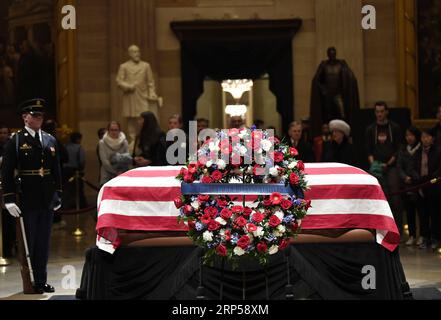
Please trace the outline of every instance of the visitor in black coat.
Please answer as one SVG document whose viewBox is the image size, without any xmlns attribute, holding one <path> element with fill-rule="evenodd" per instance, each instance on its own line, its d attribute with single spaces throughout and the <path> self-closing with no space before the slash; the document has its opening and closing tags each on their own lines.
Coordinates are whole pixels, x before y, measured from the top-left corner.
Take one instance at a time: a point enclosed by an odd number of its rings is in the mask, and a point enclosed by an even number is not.
<svg viewBox="0 0 441 320">
<path fill-rule="evenodd" d="M 436 249 L 441 246 L 441 216 L 440 214 L 441 208 L 439 199 L 441 194 L 441 185 L 439 182 L 434 184 L 430 183 L 434 178 L 441 178 L 441 150 L 434 143 L 433 130 L 424 130 L 421 137 L 422 147 L 415 155 L 415 160 L 413 164 L 413 169 L 410 175 L 412 184 L 417 185 L 424 183 L 428 184 L 418 190 L 418 208 L 421 213 L 421 234 L 424 238 L 424 241 L 419 248 L 427 248 L 431 243 L 432 249 Z"/>
<path fill-rule="evenodd" d="M 402 188 L 403 189 L 407 189 L 411 187 L 412 179 L 411 177 L 416 155 L 421 149 L 421 131 L 412 126 L 407 129 L 405 134 L 406 144 L 402 146 L 398 153 L 397 160 L 397 168 Z M 416 232 L 417 191 L 411 190 L 401 195 L 401 197 L 407 217 L 409 236 L 409 238 L 405 244 L 409 246 L 416 244 L 421 245 L 424 239 L 420 236 L 418 240 L 416 238 L 417 230 Z M 420 219 L 421 221 L 421 213 L 418 211 Z"/>
<path fill-rule="evenodd" d="M 350 134 L 350 127 L 345 121 L 341 120 L 332 120 L 329 124 L 330 130 L 332 134 L 332 140 L 324 143 L 322 162 L 335 162 L 342 163 L 350 165 L 354 165 L 354 152 L 352 144 L 349 140 Z"/>
<path fill-rule="evenodd" d="M 163 166 L 167 165 L 166 156 L 166 145 L 165 134 L 161 129 L 155 116 L 152 112 L 147 111 L 140 114 L 139 123 L 141 129 L 139 134 L 136 138 L 133 153 L 134 165 L 138 167 L 149 166 Z"/>
</svg>

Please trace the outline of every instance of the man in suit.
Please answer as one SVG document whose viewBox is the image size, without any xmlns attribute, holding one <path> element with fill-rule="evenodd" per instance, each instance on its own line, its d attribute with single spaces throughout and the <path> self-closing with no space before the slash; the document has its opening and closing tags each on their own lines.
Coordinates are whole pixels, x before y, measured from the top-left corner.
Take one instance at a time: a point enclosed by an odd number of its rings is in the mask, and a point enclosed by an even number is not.
<svg viewBox="0 0 441 320">
<path fill-rule="evenodd" d="M 314 156 L 313 151 L 311 145 L 302 138 L 302 122 L 294 121 L 289 125 L 288 136 L 286 139 L 289 146 L 296 148 L 299 154 L 297 157 L 298 160 L 302 160 L 304 162 L 314 162 Z"/>
<path fill-rule="evenodd" d="M 47 283 L 47 268 L 53 213 L 61 207 L 61 180 L 59 154 L 55 138 L 49 134 L 41 130 L 45 108 L 45 101 L 41 99 L 31 99 L 21 104 L 22 117 L 24 122 L 24 128 L 17 132 L 8 142 L 5 148 L 2 166 L 3 199 L 7 210 L 15 218 L 23 217 L 30 260 L 34 278 L 33 290 L 26 289 L 25 278 L 24 282 L 24 293 L 34 293 L 55 292 L 54 288 Z M 26 276 L 22 273 L 23 278 Z"/>
</svg>

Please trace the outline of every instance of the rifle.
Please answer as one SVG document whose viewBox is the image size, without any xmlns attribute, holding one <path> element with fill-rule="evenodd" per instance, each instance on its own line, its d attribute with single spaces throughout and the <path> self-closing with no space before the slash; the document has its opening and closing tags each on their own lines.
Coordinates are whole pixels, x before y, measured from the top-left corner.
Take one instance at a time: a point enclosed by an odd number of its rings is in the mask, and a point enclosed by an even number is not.
<svg viewBox="0 0 441 320">
<path fill-rule="evenodd" d="M 24 248 L 25 258 L 27 260 L 20 259 L 22 267 L 21 272 L 23 284 L 23 292 L 26 294 L 31 294 L 35 293 L 34 287 L 35 283 L 34 279 L 34 275 L 31 262 L 29 250 L 24 222 L 23 216 L 24 215 L 20 214 L 19 221 L 19 227 L 17 226 L 18 236 L 21 232 L 22 237 L 18 237 L 18 248 L 22 253 Z M 21 179 L 18 173 L 20 169 L 19 152 L 19 142 L 18 131 L 16 137 L 16 153 L 17 173 L 15 178 L 17 197 L 18 198 L 22 191 L 21 188 Z"/>
</svg>

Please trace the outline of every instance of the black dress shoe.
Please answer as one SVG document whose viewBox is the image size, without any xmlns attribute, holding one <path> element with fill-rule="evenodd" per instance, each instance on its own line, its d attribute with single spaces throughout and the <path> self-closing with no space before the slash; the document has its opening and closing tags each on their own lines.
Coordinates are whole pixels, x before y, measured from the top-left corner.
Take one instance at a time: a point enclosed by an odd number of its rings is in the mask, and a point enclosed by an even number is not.
<svg viewBox="0 0 441 320">
<path fill-rule="evenodd" d="M 43 284 L 45 285 L 36 285 L 34 288 L 35 292 L 40 294 L 46 292 L 46 293 L 50 293 L 55 292 L 55 288 L 52 286 L 48 284 Z"/>
</svg>

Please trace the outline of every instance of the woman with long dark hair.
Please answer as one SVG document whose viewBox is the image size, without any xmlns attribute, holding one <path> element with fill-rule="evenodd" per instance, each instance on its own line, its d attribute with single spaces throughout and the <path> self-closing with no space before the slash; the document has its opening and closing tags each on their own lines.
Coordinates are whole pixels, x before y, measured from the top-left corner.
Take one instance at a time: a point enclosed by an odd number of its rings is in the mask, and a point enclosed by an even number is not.
<svg viewBox="0 0 441 320">
<path fill-rule="evenodd" d="M 412 170 L 416 155 L 421 148 L 421 132 L 417 127 L 410 126 L 406 131 L 405 138 L 406 144 L 402 146 L 398 153 L 397 160 L 397 168 L 400 179 L 401 180 L 402 188 L 409 188 L 412 183 Z M 409 246 L 416 244 L 420 246 L 423 242 L 423 238 L 421 235 L 417 241 L 416 221 L 417 203 L 417 191 L 410 191 L 402 195 L 402 199 L 407 216 L 409 238 L 405 244 Z"/>
<path fill-rule="evenodd" d="M 138 123 L 140 131 L 135 140 L 134 150 L 133 153 L 134 165 L 139 167 L 146 166 L 161 166 L 167 164 L 166 157 L 166 145 L 165 134 L 161 129 L 155 116 L 152 112 L 148 111 L 141 113 Z"/>
</svg>

